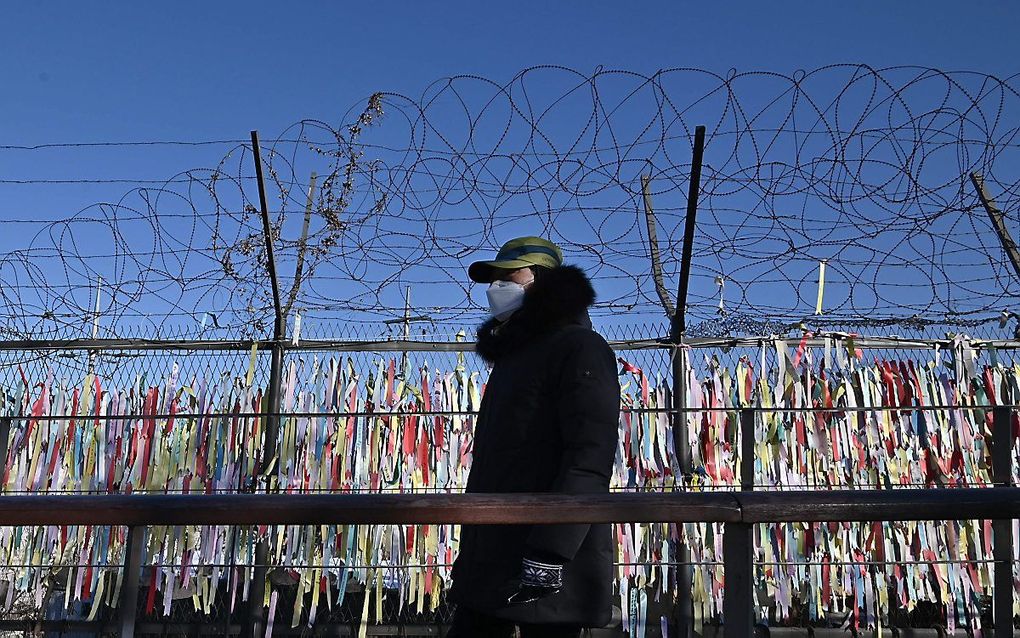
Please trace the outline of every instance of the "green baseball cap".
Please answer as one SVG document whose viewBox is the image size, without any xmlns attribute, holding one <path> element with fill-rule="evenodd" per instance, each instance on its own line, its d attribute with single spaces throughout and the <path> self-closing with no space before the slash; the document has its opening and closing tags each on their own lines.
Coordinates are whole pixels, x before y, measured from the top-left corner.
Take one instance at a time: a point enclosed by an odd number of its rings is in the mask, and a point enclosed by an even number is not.
<svg viewBox="0 0 1020 638">
<path fill-rule="evenodd" d="M 468 270 L 469 277 L 475 282 L 484 283 L 492 283 L 496 270 L 514 270 L 527 267 L 538 266 L 549 268 L 554 268 L 563 264 L 562 250 L 555 244 L 540 237 L 529 236 L 510 240 L 501 247 L 494 260 L 486 261 L 478 261 L 471 264 Z"/>
</svg>

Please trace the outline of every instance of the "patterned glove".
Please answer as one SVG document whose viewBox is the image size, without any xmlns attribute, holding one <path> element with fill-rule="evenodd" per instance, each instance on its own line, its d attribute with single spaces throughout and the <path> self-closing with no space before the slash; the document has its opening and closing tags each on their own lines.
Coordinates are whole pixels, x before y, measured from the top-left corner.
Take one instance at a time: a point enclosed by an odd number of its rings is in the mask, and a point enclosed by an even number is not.
<svg viewBox="0 0 1020 638">
<path fill-rule="evenodd" d="M 522 562 L 522 569 L 520 579 L 520 588 L 507 600 L 511 604 L 523 604 L 535 601 L 558 592 L 563 587 L 562 578 L 563 565 L 544 563 L 525 558 Z"/>
</svg>

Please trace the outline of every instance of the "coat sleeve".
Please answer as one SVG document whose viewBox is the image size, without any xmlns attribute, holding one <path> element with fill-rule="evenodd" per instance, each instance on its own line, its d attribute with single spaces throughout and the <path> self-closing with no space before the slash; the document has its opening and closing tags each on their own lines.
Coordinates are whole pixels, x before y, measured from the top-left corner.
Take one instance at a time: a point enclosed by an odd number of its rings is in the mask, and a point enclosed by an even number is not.
<svg viewBox="0 0 1020 638">
<path fill-rule="evenodd" d="M 554 483 L 549 491 L 570 494 L 608 493 L 618 443 L 619 429 L 620 389 L 617 375 L 615 355 L 603 338 L 593 331 L 583 331 L 576 339 L 571 339 L 561 368 L 557 395 L 555 399 L 556 413 L 563 449 Z M 529 556 L 540 560 L 566 562 L 572 560 L 589 531 L 590 524 L 534 525 L 526 543 L 526 551 Z"/>
</svg>

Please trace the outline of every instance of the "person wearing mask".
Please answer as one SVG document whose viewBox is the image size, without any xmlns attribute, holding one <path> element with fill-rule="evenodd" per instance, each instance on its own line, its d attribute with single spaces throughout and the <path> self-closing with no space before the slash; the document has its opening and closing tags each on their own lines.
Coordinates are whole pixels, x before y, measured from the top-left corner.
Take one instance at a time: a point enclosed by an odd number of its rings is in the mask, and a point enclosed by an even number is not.
<svg viewBox="0 0 1020 638">
<path fill-rule="evenodd" d="M 620 392 L 615 355 L 605 340 L 593 330 L 588 311 L 596 296 L 588 277 L 576 266 L 564 265 L 560 247 L 540 237 L 521 237 L 505 243 L 493 260 L 472 263 L 467 273 L 472 281 L 486 285 L 491 317 L 478 329 L 476 351 L 492 367 L 475 427 L 472 464 L 466 488 L 467 493 L 538 493 L 607 494 L 618 443 Z M 448 637 L 510 637 L 518 626 L 522 638 L 579 636 L 583 627 L 603 627 L 612 619 L 613 543 L 609 524 L 561 524 L 557 525 L 463 525 L 458 556 L 453 567 L 450 599 L 457 605 Z"/>
</svg>

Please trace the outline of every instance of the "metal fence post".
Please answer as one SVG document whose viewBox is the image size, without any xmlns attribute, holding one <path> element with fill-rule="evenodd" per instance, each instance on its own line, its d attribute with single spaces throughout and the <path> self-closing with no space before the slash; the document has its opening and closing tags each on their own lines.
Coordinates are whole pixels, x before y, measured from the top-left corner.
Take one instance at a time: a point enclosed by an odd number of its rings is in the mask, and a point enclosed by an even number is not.
<svg viewBox="0 0 1020 638">
<path fill-rule="evenodd" d="M 755 417 L 755 412 L 753 408 L 746 407 L 741 409 L 739 418 L 741 439 L 739 461 L 739 477 L 741 489 L 745 491 L 754 491 L 754 467 Z"/>
<path fill-rule="evenodd" d="M 272 289 L 275 316 L 274 324 L 270 381 L 267 391 L 267 410 L 265 446 L 261 458 L 260 470 L 264 472 L 275 455 L 279 428 L 280 388 L 282 374 L 286 327 L 286 317 L 283 310 L 280 294 L 274 256 L 272 230 L 270 222 L 261 161 L 258 135 L 257 131 L 252 131 L 251 135 L 261 209 L 268 273 Z"/>
<path fill-rule="evenodd" d="M 257 131 L 251 131 L 251 137 L 262 218 L 269 279 L 272 287 L 275 314 L 269 385 L 267 389 L 267 407 L 265 439 L 258 467 L 258 472 L 266 472 L 276 456 L 279 430 L 281 385 L 285 344 L 286 318 L 282 306 L 274 257 L 272 232 L 269 216 L 260 152 L 259 140 Z M 266 575 L 269 552 L 265 541 L 259 541 L 256 546 L 256 564 L 254 570 L 243 633 L 255 637 L 264 634 L 264 604 Z M 267 475 L 266 491 L 270 491 L 270 480 Z"/>
<path fill-rule="evenodd" d="M 753 592 L 753 535 L 751 523 L 726 523 L 723 536 L 724 568 L 723 634 L 725 638 L 747 638 L 754 635 Z"/>
<path fill-rule="evenodd" d="M 128 528 L 125 552 L 125 562 L 119 614 L 120 620 L 120 638 L 133 638 L 135 633 L 140 576 L 146 529 L 144 526 L 133 526 Z"/>
<path fill-rule="evenodd" d="M 12 417 L 0 417 L 0 471 L 2 471 L 7 460 L 8 448 L 8 442 L 10 435 L 12 424 Z M 0 492 L 2 492 L 4 486 L 0 484 Z"/>
<path fill-rule="evenodd" d="M 693 471 L 685 410 L 687 406 L 686 387 L 686 353 L 683 348 L 683 339 L 686 328 L 686 306 L 697 211 L 706 128 L 698 125 L 695 130 L 684 237 L 681 259 L 676 309 L 671 321 L 670 340 L 677 346 L 672 364 L 674 416 L 672 425 L 674 438 L 674 452 L 682 478 L 686 481 Z M 678 628 L 680 638 L 687 638 L 693 635 L 694 621 L 692 593 L 693 583 L 690 550 L 681 537 L 679 552 L 681 568 L 678 574 L 679 609 Z"/>
<path fill-rule="evenodd" d="M 994 632 L 996 638 L 1013 638 L 1013 610 L 1014 588 L 1012 573 L 1013 551 L 1012 520 L 1008 519 L 992 520 L 994 569 L 993 606 Z M 993 426 L 992 459 L 993 481 L 996 487 L 1012 487 L 1012 451 L 1014 443 L 1011 423 L 1012 409 L 1005 407 L 994 407 L 993 412 Z"/>
<path fill-rule="evenodd" d="M 726 523 L 723 540 L 725 583 L 723 609 L 723 633 L 726 638 L 746 638 L 754 635 L 753 573 L 753 525 L 748 523 Z M 739 416 L 741 441 L 739 463 L 739 482 L 742 490 L 752 491 L 754 486 L 754 436 L 755 414 L 753 408 L 742 408 Z"/>
<path fill-rule="evenodd" d="M 682 347 L 676 347 L 672 363 L 673 387 L 672 399 L 674 408 L 672 426 L 674 436 L 675 456 L 681 480 L 685 486 L 692 471 L 691 455 L 687 429 L 686 368 L 686 350 Z M 679 529 L 678 557 L 680 564 L 677 574 L 677 586 L 678 596 L 676 609 L 679 638 L 691 638 L 694 634 L 693 585 L 693 568 L 690 549 L 683 535 L 684 523 L 676 523 Z"/>
</svg>

